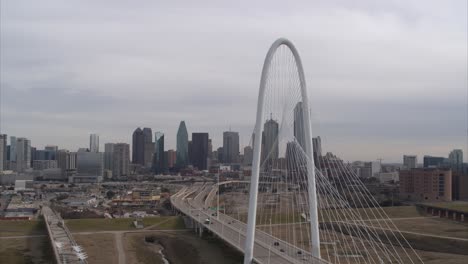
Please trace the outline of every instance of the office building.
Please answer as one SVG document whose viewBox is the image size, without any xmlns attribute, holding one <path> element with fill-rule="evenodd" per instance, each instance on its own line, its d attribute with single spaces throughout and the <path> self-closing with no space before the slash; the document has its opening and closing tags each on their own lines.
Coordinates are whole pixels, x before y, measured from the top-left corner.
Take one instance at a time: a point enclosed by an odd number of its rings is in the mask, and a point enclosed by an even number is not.
<svg viewBox="0 0 468 264">
<path fill-rule="evenodd" d="M 305 151 L 306 148 L 305 141 L 304 124 L 303 126 L 304 119 L 303 114 L 303 107 L 302 102 L 298 102 L 295 107 L 294 110 L 294 124 L 293 122 L 294 136 L 298 143 L 302 148 Z"/>
<path fill-rule="evenodd" d="M 448 161 L 453 171 L 462 172 L 463 170 L 463 153 L 461 149 L 455 149 L 449 153 L 449 156 Z"/>
<path fill-rule="evenodd" d="M 192 150 L 192 142 L 190 139 L 188 142 L 188 164 L 190 165 L 194 164 L 191 162 L 193 161 Z"/>
<path fill-rule="evenodd" d="M 79 149 L 77 153 L 77 175 L 86 175 L 99 176 L 103 176 L 103 172 L 104 162 L 103 153 L 97 152 L 91 152 L 85 149 Z"/>
<path fill-rule="evenodd" d="M 410 169 L 417 168 L 417 156 L 415 155 L 404 155 L 403 158 L 403 163 L 404 169 L 408 170 Z"/>
<path fill-rule="evenodd" d="M 154 162 L 155 173 L 160 174 L 165 172 L 166 170 L 166 165 L 164 151 L 164 134 L 161 132 L 157 132 L 155 133 L 154 154 Z"/>
<path fill-rule="evenodd" d="M 236 132 L 226 131 L 228 132 L 223 132 L 223 162 L 226 163 L 238 163 L 239 161 L 239 134 L 240 133 Z"/>
<path fill-rule="evenodd" d="M 113 160 L 112 164 L 113 166 L 112 173 L 113 177 L 120 177 L 129 175 L 129 170 L 130 164 L 129 166 L 130 158 L 130 148 L 129 144 L 123 143 L 116 143 L 113 147 L 113 156 L 112 154 Z"/>
<path fill-rule="evenodd" d="M 10 161 L 15 162 L 16 162 L 16 146 L 17 142 L 16 137 L 12 136 L 10 138 Z"/>
<path fill-rule="evenodd" d="M 313 138 L 312 139 L 313 155 L 315 164 L 318 164 L 319 160 L 319 159 L 322 155 L 322 149 L 321 138 L 322 137 L 318 136 Z"/>
<path fill-rule="evenodd" d="M 401 199 L 419 202 L 433 202 L 442 201 L 446 202 L 452 200 L 452 172 L 450 169 L 432 168 L 415 168 L 410 170 L 404 170 L 400 171 L 399 179 L 400 181 L 400 197 Z"/>
<path fill-rule="evenodd" d="M 209 139 L 208 142 L 208 157 L 211 161 L 213 158 L 213 152 L 212 139 Z"/>
<path fill-rule="evenodd" d="M 37 151 L 36 147 L 31 147 L 31 168 L 33 164 L 34 159 L 35 160 L 38 160 L 36 155 L 36 151 Z"/>
<path fill-rule="evenodd" d="M 30 158 L 31 160 L 30 145 L 30 140 L 29 140 L 25 138 L 17 138 L 16 141 L 16 168 L 17 172 L 23 172 L 26 170 L 30 169 L 31 165 Z"/>
<path fill-rule="evenodd" d="M 59 150 L 57 153 L 57 167 L 61 169 L 62 176 L 65 177 L 70 176 L 76 173 L 77 167 L 77 153 L 75 152 L 71 152 L 67 150 Z"/>
<path fill-rule="evenodd" d="M 171 149 L 165 152 L 166 156 L 165 160 L 167 161 L 167 168 L 174 168 L 176 164 L 176 156 L 177 158 L 176 151 Z"/>
<path fill-rule="evenodd" d="M 207 170 L 208 154 L 208 137 L 209 139 L 208 133 L 192 133 L 192 165 L 200 170 Z"/>
<path fill-rule="evenodd" d="M 253 148 L 251 146 L 247 146 L 245 147 L 244 148 L 243 165 L 246 166 L 250 166 L 252 165 L 253 157 Z"/>
<path fill-rule="evenodd" d="M 144 128 L 143 130 L 144 144 L 144 163 L 143 165 L 148 168 L 150 168 L 152 167 L 154 151 L 154 144 L 152 140 L 152 129 L 150 128 Z"/>
<path fill-rule="evenodd" d="M 112 143 L 107 143 L 103 146 L 105 147 L 104 152 L 104 169 L 107 170 L 113 170 L 113 161 L 114 145 L 116 144 Z"/>
<path fill-rule="evenodd" d="M 392 182 L 392 183 L 400 181 L 399 180 L 399 172 L 397 171 L 393 171 L 395 172 L 384 172 L 378 173 L 378 175 L 377 177 L 380 183 L 387 183 Z"/>
<path fill-rule="evenodd" d="M 445 158 L 444 157 L 440 157 L 428 156 L 427 155 L 423 157 L 423 164 L 424 168 L 435 168 L 444 166 L 445 162 Z"/>
<path fill-rule="evenodd" d="M 49 152 L 51 156 L 51 160 L 56 160 L 56 154 L 58 150 L 58 146 L 52 145 L 48 145 L 46 146 L 45 146 L 44 150 Z"/>
<path fill-rule="evenodd" d="M 45 150 L 35 150 L 34 155 L 34 159 L 32 160 L 55 160 L 57 159 L 56 155 L 57 155 L 55 150 L 47 149 L 43 149 Z"/>
<path fill-rule="evenodd" d="M 269 160 L 272 161 L 278 159 L 279 155 L 279 151 L 278 147 L 279 145 L 278 141 L 279 125 L 276 121 L 272 119 L 272 116 L 270 119 L 265 122 L 264 126 L 262 144 L 263 142 L 262 155 L 262 164 L 265 160 Z"/>
<path fill-rule="evenodd" d="M 455 171 L 453 171 L 452 174 L 452 200 L 462 200 L 467 201 L 468 199 L 468 174 Z"/>
<path fill-rule="evenodd" d="M 189 162 L 188 141 L 188 134 L 187 129 L 185 123 L 185 121 L 181 121 L 178 130 L 177 135 L 176 164 L 178 168 L 183 168 L 187 167 Z"/>
<path fill-rule="evenodd" d="M 0 134 L 0 172 L 1 172 L 7 169 L 7 135 L 5 134 Z"/>
<path fill-rule="evenodd" d="M 144 165 L 144 158 L 145 140 L 144 135 L 142 130 L 138 127 L 134 132 L 133 134 L 132 143 L 132 163 L 135 164 Z"/>
<path fill-rule="evenodd" d="M 365 162 L 357 161 L 352 163 L 352 167 L 357 175 L 361 178 L 367 179 L 373 177 L 378 177 L 378 175 L 381 171 L 381 169 L 380 162 L 374 162 L 376 161 L 369 162 Z"/>
<path fill-rule="evenodd" d="M 307 178 L 307 158 L 304 151 L 297 140 L 293 140 L 295 141 L 288 142 L 286 146 L 286 150 L 285 157 L 287 172 L 288 181 L 293 184 L 297 184 L 301 185 L 306 182 Z"/>
<path fill-rule="evenodd" d="M 224 161 L 224 152 L 223 147 L 219 147 L 216 152 L 217 152 L 217 159 L 219 163 L 223 163 Z"/>
<path fill-rule="evenodd" d="M 34 160 L 33 163 L 33 170 L 39 170 L 54 169 L 58 167 L 57 162 L 57 160 Z"/>
<path fill-rule="evenodd" d="M 90 143 L 89 148 L 90 152 L 95 152 L 95 153 L 99 152 L 99 135 L 95 134 L 90 134 Z"/>
</svg>

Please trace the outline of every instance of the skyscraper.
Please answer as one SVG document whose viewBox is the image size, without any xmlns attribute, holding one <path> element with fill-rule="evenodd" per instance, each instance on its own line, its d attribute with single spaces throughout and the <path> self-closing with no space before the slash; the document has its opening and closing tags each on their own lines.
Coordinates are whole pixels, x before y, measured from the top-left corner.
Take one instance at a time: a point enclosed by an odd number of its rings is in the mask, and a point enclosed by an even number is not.
<svg viewBox="0 0 468 264">
<path fill-rule="evenodd" d="M 461 149 L 453 149 L 449 154 L 449 160 L 450 166 L 454 171 L 461 172 L 463 171 L 463 153 Z"/>
<path fill-rule="evenodd" d="M 114 145 L 116 144 L 112 143 L 107 143 L 105 144 L 104 159 L 104 169 L 107 170 L 113 170 L 113 163 Z"/>
<path fill-rule="evenodd" d="M 271 117 L 270 119 L 266 121 L 264 125 L 263 138 L 264 146 L 262 156 L 263 156 L 262 163 L 266 160 L 275 160 L 279 158 L 278 142 L 279 124 L 274 120 Z"/>
<path fill-rule="evenodd" d="M 143 133 L 143 131 L 139 127 L 134 131 L 132 141 L 132 163 L 137 164 L 144 165 L 144 151 L 145 141 Z"/>
<path fill-rule="evenodd" d="M 179 168 L 185 168 L 188 164 L 188 134 L 186 126 L 184 121 L 181 121 L 179 127 L 177 134 L 176 165 Z"/>
<path fill-rule="evenodd" d="M 224 161 L 224 156 L 223 158 L 224 154 L 223 147 L 219 147 L 216 152 L 217 152 L 217 157 L 216 157 L 219 163 L 223 163 Z"/>
<path fill-rule="evenodd" d="M 305 137 L 303 121 L 303 109 L 302 102 L 298 102 L 295 107 L 294 110 L 294 125 L 293 123 L 294 129 L 294 135 L 297 141 L 302 148 L 304 152 L 306 151 L 305 144 Z"/>
<path fill-rule="evenodd" d="M 192 151 L 192 142 L 190 139 L 188 142 L 188 164 L 191 165 L 192 163 L 193 158 L 192 155 L 193 154 Z"/>
<path fill-rule="evenodd" d="M 208 157 L 210 160 L 213 159 L 213 155 L 212 157 L 213 152 L 212 139 L 209 139 L 208 142 Z"/>
<path fill-rule="evenodd" d="M 403 158 L 403 165 L 405 169 L 410 169 L 417 168 L 417 156 L 415 155 L 404 155 Z"/>
<path fill-rule="evenodd" d="M 4 170 L 6 170 L 7 158 L 7 135 L 5 134 L 0 134 L 0 172 Z"/>
<path fill-rule="evenodd" d="M 18 172 L 23 172 L 31 167 L 31 163 L 30 161 L 31 157 L 30 146 L 30 140 L 29 140 L 25 138 L 17 138 L 16 141 L 16 168 Z"/>
<path fill-rule="evenodd" d="M 208 140 L 209 136 L 208 133 L 192 133 L 192 165 L 200 170 L 207 170 L 208 156 Z"/>
<path fill-rule="evenodd" d="M 154 149 L 154 144 L 152 140 L 152 129 L 150 128 L 145 128 L 143 129 L 144 143 L 144 164 L 142 164 L 146 167 L 151 168 L 153 159 Z"/>
<path fill-rule="evenodd" d="M 113 160 L 112 164 L 113 166 L 112 173 L 113 177 L 117 177 L 126 176 L 129 174 L 129 163 L 130 159 L 129 154 L 130 156 L 129 149 L 129 144 L 123 143 L 115 143 L 113 149 Z"/>
<path fill-rule="evenodd" d="M 38 160 L 37 158 L 36 151 L 37 151 L 36 147 L 31 147 L 31 167 L 32 165 L 34 160 Z"/>
<path fill-rule="evenodd" d="M 12 136 L 10 138 L 10 161 L 15 162 L 16 162 L 16 146 L 17 142 L 16 141 L 16 137 Z"/>
<path fill-rule="evenodd" d="M 99 152 L 99 135 L 97 134 L 90 134 L 90 149 L 89 147 L 90 152 Z"/>
<path fill-rule="evenodd" d="M 252 165 L 253 157 L 253 148 L 251 146 L 247 146 L 245 147 L 244 148 L 244 154 L 243 165 L 247 166 Z"/>
<path fill-rule="evenodd" d="M 70 152 L 67 150 L 59 150 L 57 153 L 57 167 L 61 169 L 63 177 L 70 176 L 68 175 L 76 172 L 77 160 L 77 153 L 75 152 Z"/>
<path fill-rule="evenodd" d="M 161 132 L 156 132 L 155 135 L 155 141 L 154 148 L 155 146 L 154 153 L 154 161 L 155 173 L 160 174 L 160 173 L 164 173 L 166 170 L 166 165 L 164 151 L 164 134 Z"/>
<path fill-rule="evenodd" d="M 236 132 L 226 131 L 228 132 L 223 132 L 223 149 L 224 153 L 223 154 L 224 162 L 227 163 L 238 163 L 239 161 L 239 134 L 240 133 Z"/>
<path fill-rule="evenodd" d="M 318 156 L 318 157 L 322 156 L 322 149 L 321 140 L 320 136 L 316 136 L 318 137 L 313 137 L 312 140 L 313 146 L 313 150 L 314 156 Z"/>
<path fill-rule="evenodd" d="M 288 180 L 292 183 L 297 184 L 301 184 L 306 181 L 307 175 L 307 157 L 305 154 L 304 150 L 297 140 L 293 141 L 287 143 L 285 157 L 286 161 L 287 173 Z"/>
</svg>

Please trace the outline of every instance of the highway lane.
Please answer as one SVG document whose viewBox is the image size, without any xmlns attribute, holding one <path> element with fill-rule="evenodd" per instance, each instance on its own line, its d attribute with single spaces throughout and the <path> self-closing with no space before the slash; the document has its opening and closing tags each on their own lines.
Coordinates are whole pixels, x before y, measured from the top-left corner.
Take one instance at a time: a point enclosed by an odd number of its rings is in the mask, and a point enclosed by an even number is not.
<svg viewBox="0 0 468 264">
<path fill-rule="evenodd" d="M 218 188 L 210 183 L 198 183 L 189 187 L 185 187 L 170 198 L 175 207 L 229 243 L 243 252 L 245 242 L 246 224 L 235 219 L 227 215 L 220 213 L 216 216 L 213 211 L 206 208 L 205 197 L 213 198 L 213 188 Z M 327 263 L 325 261 L 312 257 L 310 253 L 298 248 L 295 246 L 276 238 L 265 232 L 257 230 L 254 248 L 254 257 L 257 262 L 262 263 Z"/>
</svg>

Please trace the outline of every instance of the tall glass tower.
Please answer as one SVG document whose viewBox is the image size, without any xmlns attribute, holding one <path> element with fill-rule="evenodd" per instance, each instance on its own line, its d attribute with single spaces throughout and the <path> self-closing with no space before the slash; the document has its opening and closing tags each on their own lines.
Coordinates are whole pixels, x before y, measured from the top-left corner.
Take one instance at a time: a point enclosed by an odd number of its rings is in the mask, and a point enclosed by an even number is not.
<svg viewBox="0 0 468 264">
<path fill-rule="evenodd" d="M 90 152 L 99 152 L 99 135 L 95 134 L 90 134 L 90 149 L 89 147 Z"/>
<path fill-rule="evenodd" d="M 264 125 L 264 132 L 263 130 L 264 135 L 262 140 L 264 141 L 264 150 L 263 148 L 264 154 L 263 152 L 264 157 L 263 161 L 266 160 L 277 160 L 279 156 L 278 141 L 279 126 L 278 122 L 277 122 L 271 118 L 269 119 L 271 120 L 267 120 Z"/>
<path fill-rule="evenodd" d="M 164 134 L 161 132 L 156 132 L 155 135 L 155 144 L 153 165 L 154 165 L 155 172 L 159 174 L 165 172 L 166 170 L 165 165 L 166 163 L 164 157 Z"/>
<path fill-rule="evenodd" d="M 187 129 L 185 123 L 185 121 L 181 121 L 177 134 L 177 147 L 176 160 L 176 164 L 178 168 L 185 168 L 188 164 L 188 134 Z"/>
</svg>

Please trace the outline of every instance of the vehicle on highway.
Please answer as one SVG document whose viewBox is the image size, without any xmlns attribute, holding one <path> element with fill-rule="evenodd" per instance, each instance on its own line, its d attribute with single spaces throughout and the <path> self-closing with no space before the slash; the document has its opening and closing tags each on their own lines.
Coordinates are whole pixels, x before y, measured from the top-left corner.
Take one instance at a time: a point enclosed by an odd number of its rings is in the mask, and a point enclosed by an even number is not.
<svg viewBox="0 0 468 264">
<path fill-rule="evenodd" d="M 207 220 L 206 218 L 204 223 L 207 224 L 211 224 L 211 220 L 207 218 Z"/>
</svg>

